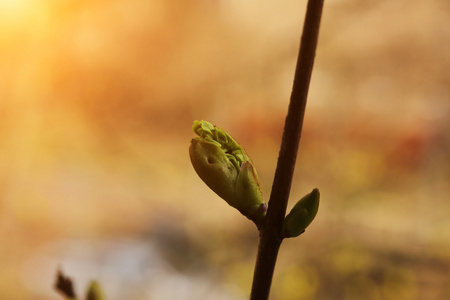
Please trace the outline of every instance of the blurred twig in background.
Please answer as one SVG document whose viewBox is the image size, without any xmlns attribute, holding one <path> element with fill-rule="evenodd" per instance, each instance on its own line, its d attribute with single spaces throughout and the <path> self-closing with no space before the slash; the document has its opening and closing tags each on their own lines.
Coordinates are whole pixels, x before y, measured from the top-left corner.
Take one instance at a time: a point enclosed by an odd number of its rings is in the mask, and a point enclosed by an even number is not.
<svg viewBox="0 0 450 300">
<path fill-rule="evenodd" d="M 58 270 L 57 275 L 55 286 L 55 289 L 67 298 L 75 298 L 77 297 L 75 293 L 72 280 L 68 277 L 63 274 L 62 270 Z"/>
</svg>

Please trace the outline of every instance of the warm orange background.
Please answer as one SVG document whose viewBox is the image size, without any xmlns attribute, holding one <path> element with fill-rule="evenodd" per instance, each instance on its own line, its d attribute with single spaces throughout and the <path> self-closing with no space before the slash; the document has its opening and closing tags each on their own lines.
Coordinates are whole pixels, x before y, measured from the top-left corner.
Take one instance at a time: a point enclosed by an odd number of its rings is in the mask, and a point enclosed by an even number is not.
<svg viewBox="0 0 450 300">
<path fill-rule="evenodd" d="M 188 150 L 193 119 L 205 119 L 226 129 L 246 148 L 259 172 L 265 194 L 269 197 L 292 80 L 306 1 L 123 1 L 0 0 L 0 299 L 62 299 L 51 289 L 58 266 L 74 279 L 80 295 L 91 278 L 101 281 L 109 299 L 246 299 L 249 293 L 258 237 L 255 227 L 211 192 L 196 175 L 189 161 Z M 446 0 L 418 1 L 388 1 L 326 0 L 299 157 L 289 205 L 317 186 L 321 191 L 321 205 L 317 218 L 302 237 L 283 242 L 270 299 L 286 300 L 303 299 L 433 300 L 450 299 L 450 25 L 450 2 Z"/>
</svg>

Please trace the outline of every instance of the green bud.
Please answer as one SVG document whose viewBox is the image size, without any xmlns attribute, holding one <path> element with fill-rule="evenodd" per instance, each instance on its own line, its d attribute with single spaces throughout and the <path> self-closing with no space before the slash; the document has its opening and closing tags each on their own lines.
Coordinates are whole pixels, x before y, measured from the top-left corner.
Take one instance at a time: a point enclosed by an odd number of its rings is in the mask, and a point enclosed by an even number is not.
<svg viewBox="0 0 450 300">
<path fill-rule="evenodd" d="M 191 161 L 194 168 L 201 179 L 218 195 L 225 200 L 228 204 L 237 209 L 245 216 L 254 221 L 258 221 L 264 217 L 266 213 L 267 207 L 264 202 L 259 182 L 258 176 L 252 162 L 243 148 L 224 130 L 205 121 L 194 121 L 193 130 L 199 137 L 192 139 L 189 151 Z"/>
<path fill-rule="evenodd" d="M 86 299 L 89 300 L 105 300 L 102 289 L 97 281 L 91 281 L 91 282 L 88 288 Z"/>
<path fill-rule="evenodd" d="M 317 213 L 319 207 L 319 203 L 320 195 L 319 191 L 316 187 L 312 192 L 306 195 L 297 202 L 290 212 L 285 218 L 283 224 L 283 236 L 287 238 L 292 237 L 296 237 L 303 233 L 313 220 Z"/>
</svg>

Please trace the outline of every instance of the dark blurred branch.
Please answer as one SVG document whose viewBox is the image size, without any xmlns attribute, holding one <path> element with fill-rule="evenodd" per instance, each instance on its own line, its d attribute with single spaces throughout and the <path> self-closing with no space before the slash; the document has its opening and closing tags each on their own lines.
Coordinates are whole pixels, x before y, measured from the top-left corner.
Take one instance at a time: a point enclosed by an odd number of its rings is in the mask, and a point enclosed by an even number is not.
<svg viewBox="0 0 450 300">
<path fill-rule="evenodd" d="M 55 289 L 68 299 L 71 299 L 76 298 L 75 292 L 73 287 L 73 283 L 71 279 L 68 277 L 64 275 L 61 269 L 59 269 L 57 273 L 57 276 L 55 285 Z"/>
<path fill-rule="evenodd" d="M 260 231 L 260 239 L 251 294 L 251 300 L 263 300 L 268 299 L 274 270 L 280 245 L 282 240 L 281 230 L 286 211 L 302 129 L 308 92 L 318 38 L 319 29 L 324 0 L 309 0 L 308 3 L 295 74 L 294 81 L 279 154 L 275 175 L 268 207 L 266 220 Z"/>
</svg>

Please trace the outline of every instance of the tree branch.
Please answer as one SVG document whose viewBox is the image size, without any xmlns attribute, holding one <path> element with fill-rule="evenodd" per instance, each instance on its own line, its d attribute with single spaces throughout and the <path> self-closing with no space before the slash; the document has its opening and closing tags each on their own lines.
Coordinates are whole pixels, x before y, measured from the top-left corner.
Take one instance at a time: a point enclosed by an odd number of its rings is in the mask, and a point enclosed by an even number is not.
<svg viewBox="0 0 450 300">
<path fill-rule="evenodd" d="M 63 295 L 68 299 L 73 299 L 77 298 L 74 289 L 72 279 L 64 275 L 61 269 L 60 268 L 57 272 L 57 276 L 55 286 L 54 284 L 55 289 Z"/>
<path fill-rule="evenodd" d="M 279 250 L 282 240 L 281 230 L 286 211 L 292 181 L 303 123 L 308 92 L 318 38 L 319 29 L 324 0 L 309 0 L 308 2 L 298 58 L 295 73 L 294 81 L 287 115 L 276 169 L 265 222 L 260 231 L 260 238 L 251 294 L 251 300 L 268 300 L 274 270 Z"/>
</svg>

